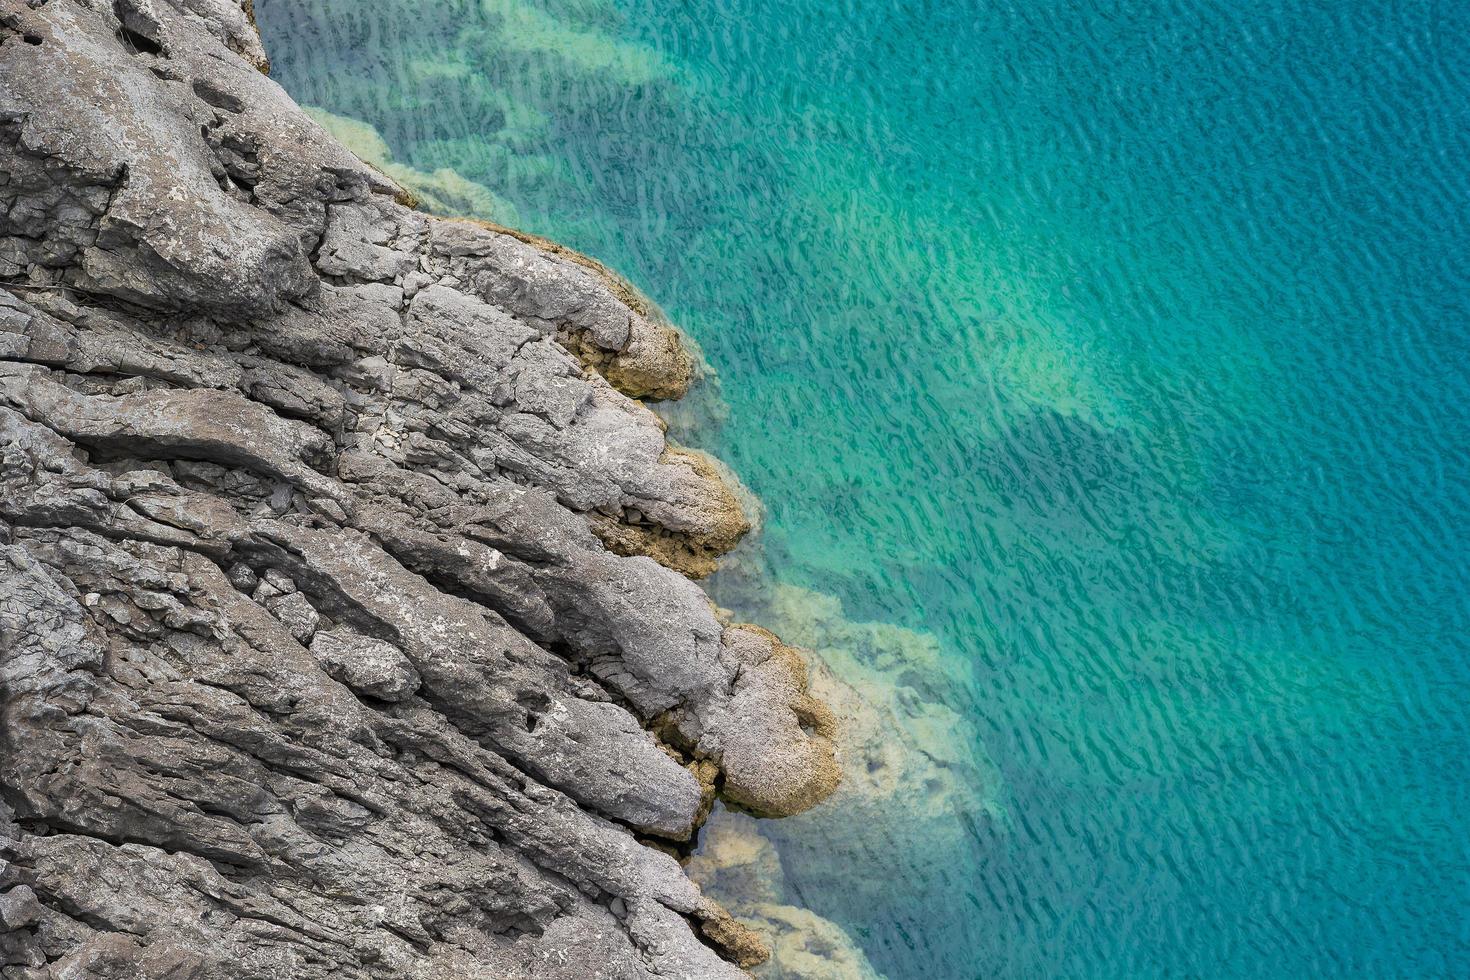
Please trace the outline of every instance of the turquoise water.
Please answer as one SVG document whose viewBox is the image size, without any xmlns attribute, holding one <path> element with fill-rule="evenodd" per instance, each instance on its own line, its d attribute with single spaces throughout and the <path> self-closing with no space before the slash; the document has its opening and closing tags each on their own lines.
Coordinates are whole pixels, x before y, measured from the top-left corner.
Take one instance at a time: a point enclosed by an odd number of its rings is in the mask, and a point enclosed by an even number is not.
<svg viewBox="0 0 1470 980">
<path fill-rule="evenodd" d="M 701 345 L 721 381 L 674 421 L 684 438 L 726 458 L 765 504 L 764 532 L 743 573 L 714 581 L 718 600 L 781 628 L 773 593 L 794 586 L 837 596 L 849 621 L 898 625 L 934 643 L 956 682 L 932 687 L 974 726 L 952 730 L 995 774 L 937 838 L 928 823 L 857 829 L 818 813 L 765 827 L 779 847 L 792 899 L 844 926 L 888 978 L 1470 976 L 1470 489 L 1470 6 L 1440 2 L 1230 3 L 931 0 L 256 0 L 275 75 L 300 101 L 373 125 L 399 165 L 431 173 L 446 198 L 594 254 L 628 275 Z"/>
</svg>

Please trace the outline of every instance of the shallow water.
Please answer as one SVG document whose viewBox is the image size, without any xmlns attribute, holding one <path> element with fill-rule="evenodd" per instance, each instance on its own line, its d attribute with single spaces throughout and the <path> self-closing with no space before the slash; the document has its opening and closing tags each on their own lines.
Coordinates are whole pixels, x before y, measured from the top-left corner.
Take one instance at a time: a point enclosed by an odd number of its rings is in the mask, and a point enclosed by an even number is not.
<svg viewBox="0 0 1470 980">
<path fill-rule="evenodd" d="M 852 648 L 875 670 L 858 683 L 948 704 L 965 722 L 925 733 L 987 774 L 937 820 L 844 821 L 821 812 L 762 827 L 779 848 L 789 897 L 842 925 L 886 977 L 1470 976 L 1470 720 L 1470 175 L 1470 6 L 1440 2 L 1260 3 L 894 0 L 256 0 L 275 75 L 299 101 L 376 127 L 386 150 L 446 208 L 472 210 L 566 242 L 622 270 L 697 340 L 720 379 L 694 407 L 673 411 L 676 432 L 728 460 L 766 505 L 762 541 L 712 587 L 717 599 L 839 659 Z M 927 805 L 904 792 L 888 811 Z"/>
</svg>

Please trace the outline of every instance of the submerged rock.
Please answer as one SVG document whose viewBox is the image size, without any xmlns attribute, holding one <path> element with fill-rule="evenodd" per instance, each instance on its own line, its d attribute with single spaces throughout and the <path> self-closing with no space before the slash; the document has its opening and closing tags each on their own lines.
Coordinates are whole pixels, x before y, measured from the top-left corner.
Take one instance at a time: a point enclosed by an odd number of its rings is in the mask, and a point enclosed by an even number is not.
<svg viewBox="0 0 1470 980">
<path fill-rule="evenodd" d="M 693 885 L 668 853 L 689 841 L 717 792 L 757 814 L 794 814 L 830 795 L 838 781 L 832 715 L 809 694 L 802 659 L 766 631 L 726 623 L 687 574 L 706 574 L 749 527 L 735 492 L 706 458 L 669 446 L 660 419 L 634 397 L 677 397 L 693 375 L 676 333 L 609 272 L 548 243 L 478 223 L 430 218 L 401 204 L 401 188 L 344 150 L 258 70 L 266 64 L 243 7 L 232 0 L 0 0 L 0 810 L 0 972 L 6 977 L 726 977 L 759 959 L 763 944 Z"/>
<path fill-rule="evenodd" d="M 761 834 L 755 821 L 738 813 L 717 812 L 703 831 L 700 851 L 686 866 L 691 878 L 755 928 L 770 944 L 770 955 L 754 973 L 770 980 L 880 980 L 880 976 L 857 944 L 839 925 L 789 901 L 787 885 L 775 846 Z"/>
<path fill-rule="evenodd" d="M 841 783 L 821 807 L 763 827 L 762 836 L 776 849 L 793 890 L 810 897 L 816 911 L 845 923 L 898 923 L 890 928 L 919 927 L 912 917 L 927 895 L 965 887 L 955 873 L 977 857 L 981 842 L 1009 830 L 1000 774 L 983 747 L 968 664 L 942 649 L 935 635 L 885 623 L 853 621 L 833 596 L 777 582 L 747 552 L 721 573 L 716 594 L 745 612 L 754 613 L 809 652 L 809 690 L 835 718 Z M 736 909 L 745 891 L 725 876 L 713 894 Z M 868 868 L 869 874 L 853 875 L 852 867 Z"/>
</svg>

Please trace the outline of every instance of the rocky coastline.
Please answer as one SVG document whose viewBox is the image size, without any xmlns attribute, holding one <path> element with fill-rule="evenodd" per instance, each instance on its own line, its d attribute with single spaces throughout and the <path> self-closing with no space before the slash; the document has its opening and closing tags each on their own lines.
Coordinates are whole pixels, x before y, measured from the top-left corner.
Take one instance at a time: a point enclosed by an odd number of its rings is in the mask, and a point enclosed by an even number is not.
<svg viewBox="0 0 1470 980">
<path fill-rule="evenodd" d="M 679 398 L 698 374 L 677 333 L 615 275 L 553 244 L 483 223 L 424 215 L 401 186 L 346 151 L 271 81 L 246 0 L 0 0 L 0 855 L 0 977 L 736 977 L 766 957 L 766 940 L 701 892 L 679 863 L 715 802 L 759 817 L 796 815 L 832 794 L 839 782 L 834 715 L 808 692 L 803 657 L 768 631 L 724 619 L 695 582 L 750 528 L 736 491 L 713 460 L 670 443 L 659 417 L 638 399 Z"/>
</svg>

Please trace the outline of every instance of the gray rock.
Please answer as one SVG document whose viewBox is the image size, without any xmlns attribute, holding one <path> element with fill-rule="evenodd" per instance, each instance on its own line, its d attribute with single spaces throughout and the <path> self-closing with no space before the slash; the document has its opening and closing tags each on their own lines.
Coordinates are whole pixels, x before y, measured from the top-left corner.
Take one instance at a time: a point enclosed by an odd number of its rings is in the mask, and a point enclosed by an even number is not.
<svg viewBox="0 0 1470 980">
<path fill-rule="evenodd" d="M 248 593 L 252 592 L 259 583 L 259 578 L 256 572 L 243 562 L 236 562 L 227 571 L 231 584 L 240 591 Z"/>
<path fill-rule="evenodd" d="M 298 592 L 293 591 L 288 594 L 278 596 L 266 602 L 266 606 L 271 612 L 288 630 L 296 641 L 304 645 L 310 643 L 321 620 L 320 616 L 305 596 Z"/>
<path fill-rule="evenodd" d="M 294 580 L 279 568 L 267 568 L 262 572 L 260 577 L 273 588 L 278 595 L 288 595 L 297 591 Z"/>
<path fill-rule="evenodd" d="M 0 0 L 0 672 L 0 977 L 737 977 L 761 944 L 691 883 L 663 848 L 686 849 L 717 794 L 755 814 L 791 814 L 831 793 L 836 774 L 830 717 L 808 694 L 801 658 L 763 630 L 724 623 L 689 575 L 705 575 L 749 526 L 731 486 L 709 459 L 669 445 L 660 418 L 634 398 L 680 395 L 693 375 L 676 333 L 621 281 L 587 258 L 507 229 L 427 217 L 397 203 L 398 188 L 339 147 L 263 74 L 265 55 L 236 0 Z"/>
<path fill-rule="evenodd" d="M 42 913 L 42 908 L 33 890 L 22 883 L 0 894 L 0 925 L 9 930 L 19 930 L 38 922 Z"/>
<path fill-rule="evenodd" d="M 361 694 L 382 700 L 395 702 L 402 701 L 417 691 L 420 685 L 420 676 L 402 652 L 389 643 L 343 630 L 318 632 L 310 645 L 311 651 L 329 675 Z"/>
</svg>

